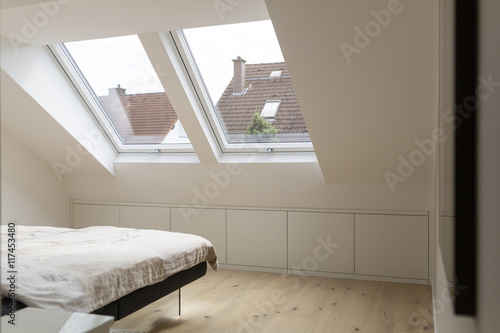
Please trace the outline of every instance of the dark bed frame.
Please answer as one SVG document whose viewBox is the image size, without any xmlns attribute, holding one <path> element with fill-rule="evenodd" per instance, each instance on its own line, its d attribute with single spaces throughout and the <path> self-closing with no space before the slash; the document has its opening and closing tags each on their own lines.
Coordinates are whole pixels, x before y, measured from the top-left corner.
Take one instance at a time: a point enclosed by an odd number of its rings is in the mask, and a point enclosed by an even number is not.
<svg viewBox="0 0 500 333">
<path fill-rule="evenodd" d="M 207 270 L 207 263 L 203 262 L 186 270 L 177 273 L 156 284 L 142 288 L 124 296 L 117 300 L 103 307 L 92 312 L 94 314 L 113 316 L 117 320 L 121 319 L 155 301 L 179 289 L 179 316 L 180 314 L 180 288 L 192 282 L 205 275 Z M 2 315 L 8 313 L 7 305 L 11 303 L 11 298 L 2 298 Z M 17 311 L 27 306 L 24 303 L 17 301 Z"/>
</svg>

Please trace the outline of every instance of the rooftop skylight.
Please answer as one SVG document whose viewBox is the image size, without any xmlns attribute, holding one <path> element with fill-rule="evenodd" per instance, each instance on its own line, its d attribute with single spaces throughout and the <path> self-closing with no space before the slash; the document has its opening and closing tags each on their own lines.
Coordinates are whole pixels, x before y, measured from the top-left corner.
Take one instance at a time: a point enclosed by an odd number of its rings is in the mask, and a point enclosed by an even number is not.
<svg viewBox="0 0 500 333">
<path fill-rule="evenodd" d="M 274 145 L 307 143 L 312 150 L 310 137 L 275 33 L 271 21 L 254 22 L 188 29 L 182 31 L 203 82 L 202 88 L 206 89 L 210 102 L 209 108 L 211 120 L 219 124 L 213 128 L 219 128 L 227 147 L 242 147 L 246 144 L 270 144 Z M 254 131 L 250 134 L 249 129 L 254 126 L 256 112 L 266 119 L 258 121 L 272 121 L 273 130 L 272 134 Z"/>
<path fill-rule="evenodd" d="M 183 130 L 176 113 L 139 39 L 136 35 L 119 37 L 66 43 L 60 46 L 64 50 L 97 106 L 96 115 L 104 129 L 109 130 L 110 137 L 116 137 L 118 146 L 145 145 L 160 145 L 166 143 L 189 143 L 187 136 Z"/>
<path fill-rule="evenodd" d="M 276 70 L 278 71 L 272 71 L 270 75 L 270 77 L 277 77 L 281 76 L 281 70 Z"/>
<path fill-rule="evenodd" d="M 261 116 L 265 118 L 270 118 L 274 119 L 278 110 L 279 106 L 281 102 L 280 100 L 269 100 L 271 101 L 266 101 L 266 102 L 261 112 Z"/>
<path fill-rule="evenodd" d="M 285 151 L 313 152 L 312 144 L 271 20 L 217 26 L 72 42 L 50 46 L 52 52 L 80 94 L 83 100 L 119 152 L 145 152 L 157 151 L 194 152 L 193 146 L 203 147 L 208 143 L 216 157 L 219 153 L 238 152 Z M 185 132 L 192 133 L 193 145 Z M 169 96 L 165 89 L 176 93 Z"/>
</svg>

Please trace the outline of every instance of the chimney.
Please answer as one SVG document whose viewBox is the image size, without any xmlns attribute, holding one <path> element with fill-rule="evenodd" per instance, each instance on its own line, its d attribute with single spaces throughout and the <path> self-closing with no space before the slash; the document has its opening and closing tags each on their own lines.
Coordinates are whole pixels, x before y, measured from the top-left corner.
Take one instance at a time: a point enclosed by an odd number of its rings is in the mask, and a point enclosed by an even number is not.
<svg viewBox="0 0 500 333">
<path fill-rule="evenodd" d="M 234 65 L 233 89 L 234 94 L 242 93 L 245 87 L 245 66 L 246 60 L 242 59 L 239 55 L 237 59 L 233 59 Z"/>
<path fill-rule="evenodd" d="M 108 95 L 125 95 L 126 93 L 126 89 L 120 87 L 120 85 L 119 83 L 117 88 L 108 88 Z"/>
</svg>

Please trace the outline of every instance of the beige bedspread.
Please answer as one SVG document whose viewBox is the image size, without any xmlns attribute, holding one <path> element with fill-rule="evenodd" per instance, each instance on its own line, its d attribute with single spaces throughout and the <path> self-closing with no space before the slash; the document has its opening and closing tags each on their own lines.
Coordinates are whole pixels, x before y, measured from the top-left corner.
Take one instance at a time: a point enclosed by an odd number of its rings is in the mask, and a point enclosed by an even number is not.
<svg viewBox="0 0 500 333">
<path fill-rule="evenodd" d="M 91 227 L 80 229 L 45 227 L 18 226 L 16 236 L 15 259 L 15 283 L 17 299 L 32 307 L 80 312 L 91 312 L 139 288 L 159 282 L 171 275 L 206 261 L 216 270 L 218 266 L 216 251 L 208 240 L 194 235 L 164 231 L 109 227 Z M 13 270 L 8 267 L 7 254 L 7 233 L 6 226 L 1 227 L 2 276 Z M 5 297 L 8 293 L 10 282 L 2 277 L 1 292 Z"/>
</svg>

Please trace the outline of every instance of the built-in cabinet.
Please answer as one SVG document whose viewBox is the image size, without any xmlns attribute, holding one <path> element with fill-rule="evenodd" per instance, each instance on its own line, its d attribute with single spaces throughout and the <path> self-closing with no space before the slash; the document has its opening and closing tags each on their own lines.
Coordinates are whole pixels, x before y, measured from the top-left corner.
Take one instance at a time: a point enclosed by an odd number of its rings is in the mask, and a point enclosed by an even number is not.
<svg viewBox="0 0 500 333">
<path fill-rule="evenodd" d="M 287 269 L 287 213 L 283 211 L 236 210 L 231 209 L 227 211 L 227 240 L 228 264 L 237 265 L 265 267 Z"/>
<path fill-rule="evenodd" d="M 119 204 L 75 201 L 73 205 L 73 227 L 80 228 L 95 225 L 104 225 L 163 230 L 195 234 L 204 237 L 214 244 L 222 268 L 241 269 L 298 274 L 418 283 L 427 284 L 429 280 L 429 220 L 427 212 L 412 212 L 408 213 L 394 212 L 297 211 L 293 210 L 226 207 L 175 207 L 163 205 Z"/>
<path fill-rule="evenodd" d="M 219 263 L 224 264 L 226 263 L 226 213 L 224 209 L 198 209 L 179 207 L 181 208 L 172 208 L 171 222 L 171 231 L 194 234 L 206 238 L 213 244 L 217 251 L 218 259 Z"/>
<path fill-rule="evenodd" d="M 288 217 L 288 267 L 293 270 L 316 271 L 339 273 L 354 274 L 354 214 L 321 213 L 311 212 L 289 212 Z"/>
<path fill-rule="evenodd" d="M 153 229 L 169 231 L 171 230 L 171 217 L 170 212 L 171 208 L 167 207 L 162 207 L 132 206 L 120 206 L 120 214 L 119 223 L 120 227 L 136 228 L 141 229 Z"/>
<path fill-rule="evenodd" d="M 98 225 L 115 226 L 117 227 L 120 226 L 120 208 L 118 205 L 82 204 L 73 204 L 73 228 L 81 228 Z"/>
<path fill-rule="evenodd" d="M 403 278 L 420 279 L 424 280 L 428 278 L 428 218 L 424 216 L 382 215 L 369 215 L 355 214 L 355 237 L 356 241 L 355 248 L 355 274 L 382 276 Z"/>
</svg>

